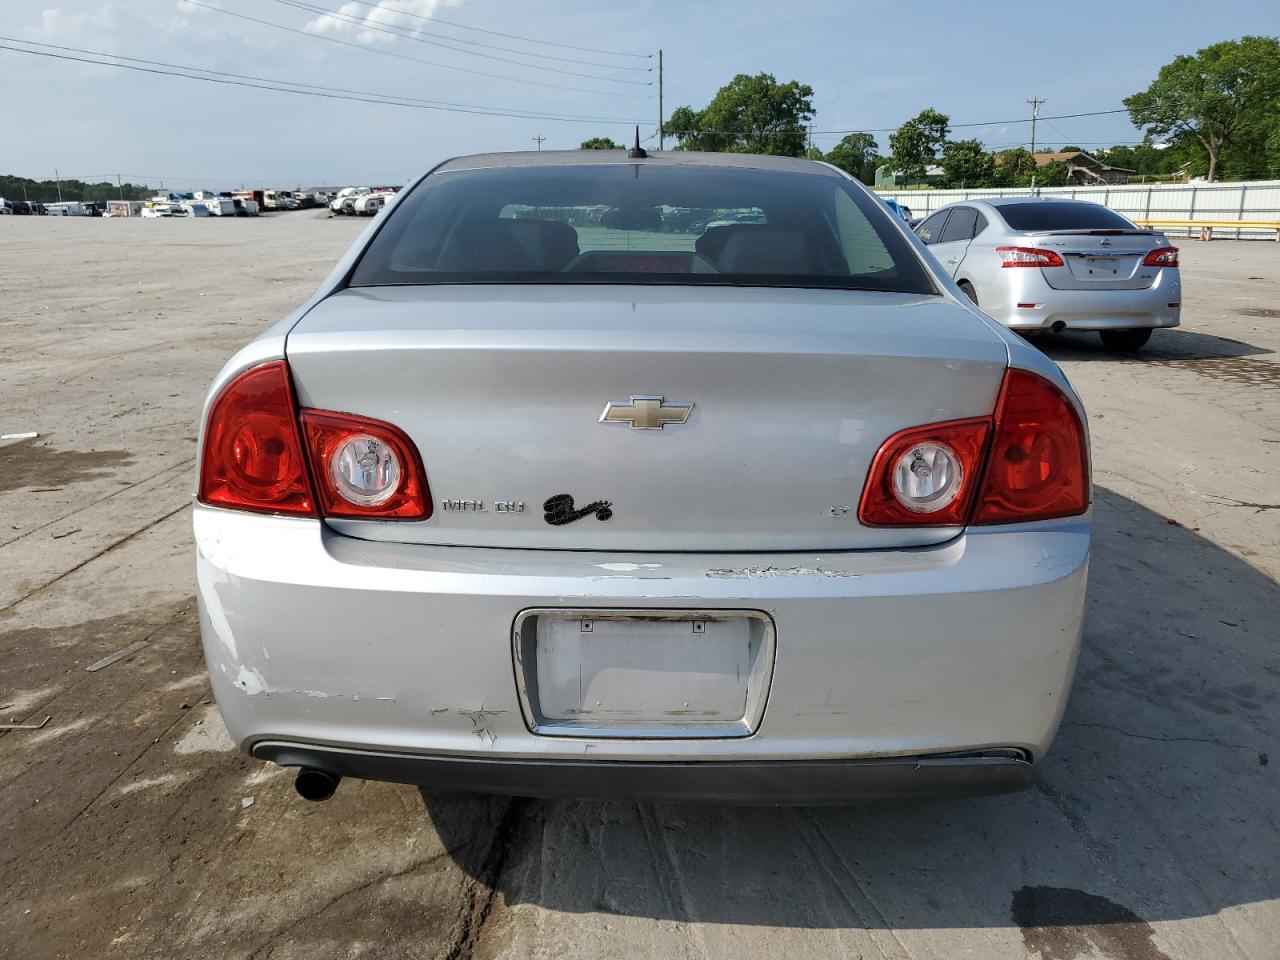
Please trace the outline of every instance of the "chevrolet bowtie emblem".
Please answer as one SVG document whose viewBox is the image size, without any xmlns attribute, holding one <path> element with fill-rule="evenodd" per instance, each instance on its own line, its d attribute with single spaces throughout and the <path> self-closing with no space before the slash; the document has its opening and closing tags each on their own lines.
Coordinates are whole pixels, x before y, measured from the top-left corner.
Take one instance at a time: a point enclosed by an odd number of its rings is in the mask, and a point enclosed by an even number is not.
<svg viewBox="0 0 1280 960">
<path fill-rule="evenodd" d="M 611 401 L 607 404 L 600 418 L 600 422 L 628 423 L 632 429 L 662 429 L 666 424 L 686 423 L 695 403 L 667 403 L 662 396 L 644 396 L 632 395 L 628 402 Z"/>
</svg>

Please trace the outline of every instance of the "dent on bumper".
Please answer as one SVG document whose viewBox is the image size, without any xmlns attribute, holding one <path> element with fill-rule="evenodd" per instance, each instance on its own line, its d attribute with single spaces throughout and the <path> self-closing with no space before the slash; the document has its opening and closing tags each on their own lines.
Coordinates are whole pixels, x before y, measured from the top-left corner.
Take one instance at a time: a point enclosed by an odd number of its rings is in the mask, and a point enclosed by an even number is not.
<svg viewBox="0 0 1280 960">
<path fill-rule="evenodd" d="M 1009 528 L 978 528 L 935 548 L 812 555 L 629 555 L 377 544 L 336 535 L 316 521 L 242 514 L 197 505 L 194 512 L 202 635 L 215 695 L 230 732 L 244 750 L 269 742 L 432 757 L 651 762 L 814 760 L 899 757 L 1013 747 L 1039 758 L 1054 735 L 1066 700 L 1079 642 L 1089 547 L 1088 516 Z M 738 739 L 654 740 L 536 736 L 526 727 L 518 699 L 511 652 L 511 624 L 529 607 L 694 609 L 713 607 L 764 610 L 777 625 L 776 663 L 763 719 L 755 735 Z"/>
</svg>

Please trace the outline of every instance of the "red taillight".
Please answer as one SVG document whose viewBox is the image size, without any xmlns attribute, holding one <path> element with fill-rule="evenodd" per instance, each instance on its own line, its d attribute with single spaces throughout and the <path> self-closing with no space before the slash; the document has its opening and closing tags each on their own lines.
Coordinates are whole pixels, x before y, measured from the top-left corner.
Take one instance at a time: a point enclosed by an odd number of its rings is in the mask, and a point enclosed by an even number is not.
<svg viewBox="0 0 1280 960">
<path fill-rule="evenodd" d="M 252 367 L 230 380 L 212 406 L 207 427 L 200 471 L 199 500 L 210 505 L 262 512 L 313 517 L 327 516 L 421 520 L 431 516 L 431 501 L 420 456 L 410 438 L 392 424 L 353 415 L 307 409 L 298 415 L 287 361 L 279 360 Z"/>
<path fill-rule="evenodd" d="M 962 526 L 969 517 L 980 477 L 986 443 L 992 426 L 989 418 L 976 418 L 907 429 L 892 436 L 879 449 L 869 471 L 858 513 L 860 523 L 867 526 Z M 938 490 L 941 495 L 914 501 L 899 475 L 901 471 L 911 471 L 914 459 L 931 472 L 936 469 L 936 452 L 942 453 L 950 487 Z"/>
<path fill-rule="evenodd" d="M 1156 248 L 1149 252 L 1142 262 L 1144 266 L 1167 267 L 1179 267 L 1178 248 L 1174 247 Z"/>
<path fill-rule="evenodd" d="M 1053 383 L 1038 375 L 1020 370 L 1007 371 L 995 414 L 995 428 L 982 489 L 972 520 L 976 524 L 1012 523 L 1076 515 L 1087 510 L 1089 502 L 1089 476 L 1085 431 L 1070 400 Z"/>
<path fill-rule="evenodd" d="M 1089 473 L 1084 429 L 1070 400 L 1049 380 L 1027 371 L 1008 370 L 992 417 L 962 420 L 906 429 L 887 439 L 872 461 L 859 508 L 859 521 L 866 526 L 955 526 L 1022 522 L 1076 515 L 1087 510 L 1089 502 Z M 940 460 L 954 484 L 954 489 L 916 500 L 908 487 L 920 485 L 909 473 L 918 466 L 927 478 Z"/>
<path fill-rule="evenodd" d="M 295 418 L 293 390 L 286 362 L 282 360 L 251 367 L 228 383 L 212 407 L 205 435 L 200 472 L 199 499 L 206 504 L 270 513 L 315 516 L 314 504 Z"/>
<path fill-rule="evenodd" d="M 1002 267 L 1059 267 L 1064 266 L 1064 261 L 1057 252 L 1038 248 L 1014 246 L 996 247 L 996 252 L 1002 256 Z"/>
<path fill-rule="evenodd" d="M 384 422 L 354 415 L 314 410 L 302 410 L 301 421 L 314 474 L 321 512 L 327 516 L 374 519 L 425 520 L 432 514 L 431 501 L 420 456 L 414 444 L 399 428 Z"/>
</svg>

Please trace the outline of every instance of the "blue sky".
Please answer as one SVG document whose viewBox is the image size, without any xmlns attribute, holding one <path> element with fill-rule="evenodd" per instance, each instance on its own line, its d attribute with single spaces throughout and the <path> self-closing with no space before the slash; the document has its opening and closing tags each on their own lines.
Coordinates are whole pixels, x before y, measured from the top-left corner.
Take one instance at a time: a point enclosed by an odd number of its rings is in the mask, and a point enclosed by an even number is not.
<svg viewBox="0 0 1280 960">
<path fill-rule="evenodd" d="M 1026 116 L 1031 95 L 1045 99 L 1044 117 L 1115 109 L 1175 55 L 1249 33 L 1280 34 L 1277 0 L 1224 0 L 1207 8 L 1201 3 L 1109 4 L 1074 17 L 1064 5 L 920 1 L 914 3 L 726 0 L 380 0 L 400 15 L 341 0 L 198 0 L 208 5 L 303 31 L 292 33 L 174 0 L 8 0 L 2 36 L 277 80 L 518 112 L 617 119 L 582 122 L 477 115 L 326 99 L 201 82 L 0 51 L 0 88 L 9 94 L 0 172 L 36 177 L 124 175 L 180 188 L 402 182 L 438 160 L 461 153 L 532 148 L 535 135 L 545 137 L 543 148 L 567 148 L 594 134 L 629 139 L 628 121 L 640 120 L 644 137 L 656 129 L 657 106 L 650 53 L 664 49 L 666 112 L 685 104 L 700 108 L 735 73 L 764 71 L 813 86 L 817 131 L 892 128 L 928 105 L 945 112 L 957 123 L 1000 121 Z M 1136 142 L 1140 137 L 1123 114 L 1043 122 L 1037 140 L 1053 145 Z M 979 137 L 994 148 L 1027 142 L 1028 124 L 997 122 L 953 134 Z M 349 21 L 369 16 L 395 30 L 421 30 L 411 41 Z M 295 5 L 347 10 L 347 21 L 321 17 Z M 419 20 L 408 14 L 442 19 L 489 33 Z M 840 136 L 819 132 L 815 142 L 828 149 Z"/>
</svg>

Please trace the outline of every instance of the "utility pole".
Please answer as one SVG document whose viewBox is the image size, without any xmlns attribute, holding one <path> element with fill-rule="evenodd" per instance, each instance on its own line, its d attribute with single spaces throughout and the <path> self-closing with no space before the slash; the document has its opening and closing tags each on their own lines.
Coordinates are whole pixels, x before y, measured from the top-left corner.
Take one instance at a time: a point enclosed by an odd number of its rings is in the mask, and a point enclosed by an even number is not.
<svg viewBox="0 0 1280 960">
<path fill-rule="evenodd" d="M 1031 118 L 1031 152 L 1033 159 L 1033 167 L 1031 185 L 1033 191 L 1035 187 L 1036 169 L 1034 165 L 1036 138 L 1036 125 L 1040 107 L 1047 101 L 1039 99 L 1033 95 L 1032 99 L 1025 101 L 1032 107 Z"/>
<path fill-rule="evenodd" d="M 658 55 L 658 110 L 659 114 L 658 123 L 658 130 L 659 150 L 664 150 L 665 129 L 664 122 L 663 93 L 663 51 L 659 48 Z"/>
<path fill-rule="evenodd" d="M 537 148 L 540 153 L 541 150 L 541 145 L 547 138 L 541 135 L 530 138 L 537 143 Z"/>
<path fill-rule="evenodd" d="M 57 187 L 58 200 L 60 204 L 62 201 L 62 197 L 60 185 L 60 176 L 57 168 L 55 168 L 55 179 Z"/>
<path fill-rule="evenodd" d="M 121 174 L 118 173 L 117 176 L 119 199 L 124 200 L 123 195 Z"/>
</svg>

